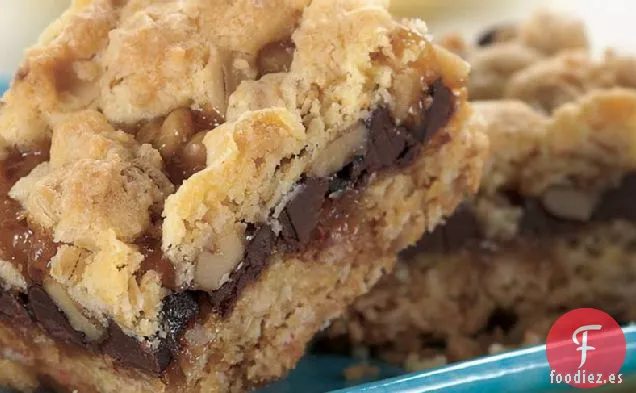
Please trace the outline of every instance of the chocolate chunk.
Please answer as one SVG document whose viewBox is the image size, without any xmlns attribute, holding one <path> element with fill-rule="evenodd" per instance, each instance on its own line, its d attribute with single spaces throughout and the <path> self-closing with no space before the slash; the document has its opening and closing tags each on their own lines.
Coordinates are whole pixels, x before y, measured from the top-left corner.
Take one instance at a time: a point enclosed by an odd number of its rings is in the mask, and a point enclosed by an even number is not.
<svg viewBox="0 0 636 393">
<path fill-rule="evenodd" d="M 488 30 L 487 30 L 478 36 L 478 38 L 477 42 L 478 46 L 483 47 L 489 46 L 494 43 L 495 43 L 497 34 L 498 34 L 498 28 L 492 28 Z"/>
<path fill-rule="evenodd" d="M 346 180 L 352 183 L 358 182 L 369 174 L 394 166 L 402 166 L 411 162 L 415 157 L 418 146 L 418 142 L 407 128 L 396 126 L 390 111 L 383 106 L 374 111 L 365 123 L 368 133 L 364 156 L 357 157 L 337 174 L 337 178 Z"/>
<path fill-rule="evenodd" d="M 26 305 L 27 303 L 26 299 L 21 298 L 25 295 L 17 294 L 13 294 L 6 292 L 0 293 L 0 320 L 12 324 L 13 326 L 24 327 L 29 326 L 32 322 L 31 316 Z"/>
<path fill-rule="evenodd" d="M 468 242 L 477 238 L 480 236 L 480 229 L 479 224 L 473 212 L 466 206 L 462 204 L 456 211 L 446 222 L 443 226 L 444 232 L 445 245 L 448 250 L 457 250 L 464 246 Z"/>
<path fill-rule="evenodd" d="M 523 203 L 523 211 L 522 216 L 519 222 L 519 232 L 525 235 L 530 235 L 539 236 L 551 232 L 551 227 L 554 220 L 545 210 L 539 201 L 533 199 L 529 199 Z"/>
<path fill-rule="evenodd" d="M 421 146 L 420 144 L 412 144 L 414 145 L 409 145 L 396 161 L 395 165 L 399 168 L 403 168 L 407 166 L 415 160 L 420 152 Z"/>
<path fill-rule="evenodd" d="M 71 325 L 66 316 L 57 306 L 48 294 L 42 287 L 36 285 L 29 288 L 28 295 L 30 306 L 35 318 L 46 331 L 53 337 L 64 342 L 82 345 L 86 342 L 84 334 L 74 329 Z"/>
<path fill-rule="evenodd" d="M 456 210 L 446 221 L 445 223 L 438 226 L 433 232 L 425 234 L 415 245 L 404 252 L 402 256 L 407 259 L 416 254 L 421 253 L 448 252 L 454 252 L 467 245 L 471 241 L 479 238 L 480 234 L 479 224 L 474 214 L 467 204 L 462 204 Z"/>
<path fill-rule="evenodd" d="M 375 110 L 367 121 L 366 125 L 369 131 L 367 139 L 366 154 L 364 158 L 364 167 L 369 172 L 373 172 L 396 165 L 407 153 L 409 149 L 417 145 L 417 142 L 406 128 L 395 126 L 393 118 L 387 108 L 380 108 Z"/>
<path fill-rule="evenodd" d="M 420 125 L 409 128 L 396 125 L 393 117 L 388 108 L 380 107 L 373 111 L 365 123 L 368 130 L 367 141 L 364 156 L 357 157 L 337 174 L 337 178 L 353 182 L 358 182 L 366 176 L 377 171 L 395 166 L 402 167 L 409 164 L 416 158 L 420 148 L 420 144 L 427 141 L 442 128 L 447 125 L 455 110 L 455 96 L 451 90 L 439 80 L 430 86 L 428 97 L 433 101 L 421 115 Z"/>
<path fill-rule="evenodd" d="M 275 234 L 268 225 L 254 228 L 248 228 L 248 239 L 250 239 L 247 245 L 245 257 L 237 269 L 231 273 L 229 281 L 227 282 L 217 290 L 209 293 L 209 299 L 212 306 L 221 316 L 227 316 L 231 311 L 236 303 L 239 295 L 246 286 L 252 281 L 257 280 L 267 265 L 270 256 L 273 250 L 276 238 Z"/>
<path fill-rule="evenodd" d="M 443 223 L 431 232 L 426 233 L 420 238 L 416 244 L 401 252 L 400 258 L 408 260 L 422 253 L 440 253 L 446 251 L 444 230 L 443 227 Z"/>
<path fill-rule="evenodd" d="M 608 191 L 601 198 L 600 202 L 593 215 L 593 220 L 601 221 L 605 221 L 617 219 L 621 219 L 636 222 L 636 173 L 631 173 L 624 176 L 619 187 Z"/>
<path fill-rule="evenodd" d="M 496 43 L 506 41 L 514 37 L 516 33 L 516 26 L 513 24 L 503 24 L 501 25 L 495 26 L 485 31 L 478 36 L 477 44 L 481 47 L 486 47 Z"/>
<path fill-rule="evenodd" d="M 188 326 L 195 318 L 199 312 L 199 308 L 195 294 L 187 292 L 172 294 L 164 298 L 160 316 L 162 323 L 162 328 L 166 335 L 166 342 L 170 350 L 174 353 L 178 353 L 180 348 L 179 344 L 179 340 L 182 334 Z"/>
<path fill-rule="evenodd" d="M 429 107 L 424 111 L 422 121 L 422 126 L 412 130 L 416 138 L 421 142 L 426 142 L 432 138 L 437 132 L 448 124 L 455 111 L 455 97 L 453 91 L 446 86 L 441 80 L 437 80 L 429 87 L 429 95 L 432 101 Z"/>
<path fill-rule="evenodd" d="M 322 205 L 328 192 L 329 183 L 327 179 L 321 178 L 308 178 L 301 182 L 297 187 L 292 198 L 281 213 L 279 219 L 282 227 L 281 236 L 285 246 L 288 250 L 295 251 L 300 250 L 310 239 L 312 233 L 318 222 Z"/>
<path fill-rule="evenodd" d="M 111 322 L 108 331 L 108 336 L 102 348 L 104 353 L 108 355 L 118 362 L 145 371 L 158 375 L 162 373 L 168 366 L 172 358 L 170 350 L 163 339 L 154 345 L 145 338 L 140 341 L 137 338 L 126 335 L 115 322 Z"/>
</svg>

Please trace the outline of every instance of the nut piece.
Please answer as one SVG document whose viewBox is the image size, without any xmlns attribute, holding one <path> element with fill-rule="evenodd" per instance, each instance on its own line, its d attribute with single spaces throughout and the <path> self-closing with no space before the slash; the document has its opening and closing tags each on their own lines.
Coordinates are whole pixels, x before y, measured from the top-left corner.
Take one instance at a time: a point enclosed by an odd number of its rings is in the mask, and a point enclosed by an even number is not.
<svg viewBox="0 0 636 393">
<path fill-rule="evenodd" d="M 542 196 L 542 203 L 545 209 L 554 216 L 565 219 L 583 221 L 587 221 L 590 219 L 598 200 L 598 196 L 596 195 L 572 188 L 559 186 L 555 186 L 548 189 Z"/>
<path fill-rule="evenodd" d="M 61 311 L 65 314 L 73 328 L 78 331 L 83 332 L 89 341 L 96 341 L 100 339 L 105 332 L 105 328 L 97 323 L 84 316 L 79 307 L 62 286 L 51 277 L 46 277 L 43 282 L 43 287 Z"/>
<path fill-rule="evenodd" d="M 327 177 L 332 175 L 341 169 L 355 156 L 362 153 L 366 143 L 367 133 L 366 127 L 362 123 L 358 123 L 341 136 L 333 141 L 322 150 L 316 158 L 313 164 L 310 172 L 313 177 Z"/>
<path fill-rule="evenodd" d="M 170 113 L 164 121 L 161 127 L 161 131 L 156 137 L 154 146 L 161 152 L 162 156 L 167 158 L 175 155 L 179 150 L 190 138 L 193 133 L 194 129 L 191 112 L 186 108 L 181 108 Z"/>
<path fill-rule="evenodd" d="M 203 131 L 194 135 L 186 145 L 185 145 L 180 154 L 180 161 L 183 167 L 184 171 L 191 175 L 205 168 L 207 157 L 207 152 L 203 140 L 208 131 Z"/>
<path fill-rule="evenodd" d="M 162 120 L 155 119 L 141 127 L 136 136 L 136 139 L 142 144 L 150 144 L 154 146 L 155 140 L 161 131 Z"/>
<path fill-rule="evenodd" d="M 186 108 L 179 108 L 170 113 L 163 121 L 156 119 L 142 126 L 137 135 L 137 140 L 143 144 L 150 144 L 159 151 L 164 158 L 170 158 L 174 156 L 190 138 L 194 132 L 194 124 L 191 111 Z"/>
<path fill-rule="evenodd" d="M 229 280 L 230 274 L 243 259 L 245 251 L 244 237 L 236 233 L 228 233 L 216 243 L 219 245 L 218 250 L 210 251 L 205 251 L 200 254 L 195 270 L 194 282 L 197 287 L 208 291 L 213 291 L 219 289 L 223 284 Z"/>
</svg>

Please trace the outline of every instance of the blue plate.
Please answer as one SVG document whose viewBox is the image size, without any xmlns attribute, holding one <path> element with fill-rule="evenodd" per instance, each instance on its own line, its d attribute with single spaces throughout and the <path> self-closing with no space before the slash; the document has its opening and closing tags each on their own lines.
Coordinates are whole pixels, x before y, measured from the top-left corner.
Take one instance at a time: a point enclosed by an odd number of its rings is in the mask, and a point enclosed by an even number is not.
<svg viewBox="0 0 636 393">
<path fill-rule="evenodd" d="M 338 390 L 337 393 L 387 393 L 410 392 L 463 393 L 492 392 L 504 392 L 511 393 L 522 392 L 531 393 L 548 392 L 581 391 L 578 389 L 570 388 L 566 385 L 556 385 L 550 383 L 550 368 L 546 356 L 545 345 L 543 345 L 451 365 L 419 373 L 412 374 L 346 389 Z M 624 364 L 620 371 L 626 381 L 621 385 L 607 385 L 596 390 L 627 391 L 636 391 L 636 327 L 631 326 L 623 329 L 627 344 L 627 350 Z"/>
<path fill-rule="evenodd" d="M 378 376 L 381 380 L 354 386 L 343 377 L 343 371 L 346 367 L 361 363 L 351 359 L 320 356 L 307 356 L 289 376 L 286 380 L 273 384 L 257 393 L 290 393 L 294 392 L 319 393 L 325 392 L 342 393 L 409 393 L 413 392 L 458 393 L 502 392 L 513 393 L 575 392 L 580 390 L 564 385 L 550 384 L 550 370 L 545 351 L 545 345 L 541 345 L 433 369 L 418 373 L 395 376 L 400 373 L 399 369 L 376 363 L 370 364 L 378 367 L 380 371 Z M 636 392 L 636 327 L 631 326 L 623 328 L 627 344 L 626 360 L 621 370 L 624 381 L 621 385 L 608 385 L 596 389 L 597 392 Z M 382 379 L 393 374 L 394 378 Z"/>
</svg>

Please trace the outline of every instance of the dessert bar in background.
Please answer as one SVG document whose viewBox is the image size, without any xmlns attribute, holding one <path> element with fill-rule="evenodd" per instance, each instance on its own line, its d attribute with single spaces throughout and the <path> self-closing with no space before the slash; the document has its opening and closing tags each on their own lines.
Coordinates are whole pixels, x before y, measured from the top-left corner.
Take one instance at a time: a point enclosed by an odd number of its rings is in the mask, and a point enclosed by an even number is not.
<svg viewBox="0 0 636 393">
<path fill-rule="evenodd" d="M 382 1 L 363 0 L 267 1 L 140 1 L 78 0 L 27 52 L 0 109 L 0 319 L 1 381 L 29 391 L 41 383 L 73 392 L 240 392 L 282 377 L 298 361 L 312 336 L 393 268 L 397 253 L 430 230 L 477 188 L 487 145 L 480 116 L 472 116 L 465 87 L 470 67 L 461 58 L 427 40 L 423 21 L 393 19 Z"/>
<path fill-rule="evenodd" d="M 616 87 L 636 88 L 636 58 L 608 49 L 599 60 L 591 54 L 586 28 L 581 20 L 562 14 L 541 10 L 517 25 L 503 23 L 485 31 L 471 43 L 467 43 L 462 37 L 454 35 L 442 37 L 439 43 L 459 54 L 471 63 L 471 73 L 469 85 L 469 100 L 511 99 L 524 101 L 543 112 L 550 112 L 566 102 L 570 102 L 589 90 Z"/>
<path fill-rule="evenodd" d="M 444 43 L 473 62 L 470 97 L 492 100 L 474 102 L 475 111 L 484 118 L 492 152 L 478 194 L 464 203 L 445 223 L 419 241 L 418 245 L 403 253 L 393 275 L 383 278 L 371 293 L 356 301 L 345 318 L 334 322 L 319 344 L 328 350 L 348 349 L 360 356 L 374 356 L 416 370 L 543 341 L 552 323 L 566 311 L 584 306 L 602 309 L 623 323 L 635 320 L 636 234 L 636 95 L 633 58 L 609 52 L 603 60 L 592 60 L 587 52 L 586 32 L 580 21 L 541 12 L 519 26 L 509 26 L 491 30 L 479 38 L 479 46 L 469 47 L 456 37 L 447 37 Z"/>
</svg>

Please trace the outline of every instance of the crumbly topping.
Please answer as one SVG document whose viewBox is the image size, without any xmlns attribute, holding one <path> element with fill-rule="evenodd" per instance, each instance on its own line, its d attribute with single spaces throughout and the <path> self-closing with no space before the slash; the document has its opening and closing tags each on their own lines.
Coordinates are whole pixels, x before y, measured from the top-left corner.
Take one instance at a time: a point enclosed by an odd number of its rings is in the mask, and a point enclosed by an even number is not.
<svg viewBox="0 0 636 393">
<path fill-rule="evenodd" d="M 535 48 L 541 52 L 550 55 L 555 54 L 564 50 L 588 48 L 589 44 L 586 29 L 582 20 L 578 18 L 564 13 L 558 14 L 545 10 L 536 10 L 529 18 L 519 25 L 518 30 L 518 38 L 520 42 L 529 47 Z"/>
<path fill-rule="evenodd" d="M 636 134 L 630 131 L 636 129 L 636 92 L 628 89 L 610 89 L 593 91 L 557 109 L 549 119 L 533 110 L 526 104 L 506 101 L 476 104 L 476 110 L 484 115 L 488 124 L 493 126 L 487 128 L 489 135 L 496 135 L 491 142 L 495 145 L 500 143 L 499 149 L 492 151 L 511 151 L 507 153 L 495 153 L 489 166 L 496 174 L 487 173 L 487 177 L 499 176 L 505 180 L 500 183 L 503 187 L 518 183 L 519 189 L 526 193 L 538 195 L 548 187 L 557 184 L 576 184 L 601 187 L 610 185 L 615 179 L 609 179 L 600 170 L 612 168 L 620 174 L 636 168 Z M 515 115 L 516 123 L 504 121 Z M 506 157 L 519 159 L 511 165 Z M 511 135 L 507 142 L 502 136 L 506 134 Z"/>
<path fill-rule="evenodd" d="M 150 228 L 152 211 L 157 215 L 161 212 L 164 198 L 174 189 L 161 170 L 161 159 L 158 153 L 147 145 L 137 145 L 133 136 L 113 129 L 98 112 L 88 111 L 74 114 L 54 128 L 52 141 L 50 161 L 39 166 L 28 175 L 17 182 L 9 195 L 22 203 L 32 221 L 43 228 L 52 230 L 55 241 L 76 244 L 86 247 L 96 245 L 106 231 L 113 230 L 119 240 L 131 242 Z"/>
<path fill-rule="evenodd" d="M 490 143 L 490 157 L 485 168 L 485 175 L 482 181 L 481 189 L 487 192 L 493 192 L 501 188 L 513 186 L 521 181 L 523 167 L 535 156 L 541 151 L 541 145 L 545 139 L 549 118 L 531 108 L 528 104 L 518 101 L 484 101 L 474 103 L 474 108 L 485 120 L 487 124 L 486 128 Z"/>
<path fill-rule="evenodd" d="M 527 102 L 536 108 L 544 110 L 549 113 L 563 104 L 574 100 L 586 91 L 590 90 L 592 82 L 588 76 L 593 66 L 592 61 L 587 53 L 583 51 L 574 51 L 572 52 L 563 52 L 551 58 L 532 64 L 512 75 L 503 92 L 504 96 L 511 99 L 517 99 Z"/>
<path fill-rule="evenodd" d="M 204 1 L 166 2 L 93 0 L 79 2 L 46 32 L 38 45 L 29 51 L 18 73 L 13 87 L 6 95 L 6 106 L 0 120 L 1 133 L 10 143 L 24 147 L 48 137 L 54 119 L 57 115 L 88 107 L 99 108 L 111 123 L 132 124 L 162 116 L 179 107 L 213 107 L 224 113 L 228 97 L 241 80 L 257 76 L 254 61 L 260 48 L 269 43 L 289 36 L 308 1 L 283 1 L 265 2 L 256 8 L 247 1 L 213 4 Z"/>
</svg>

